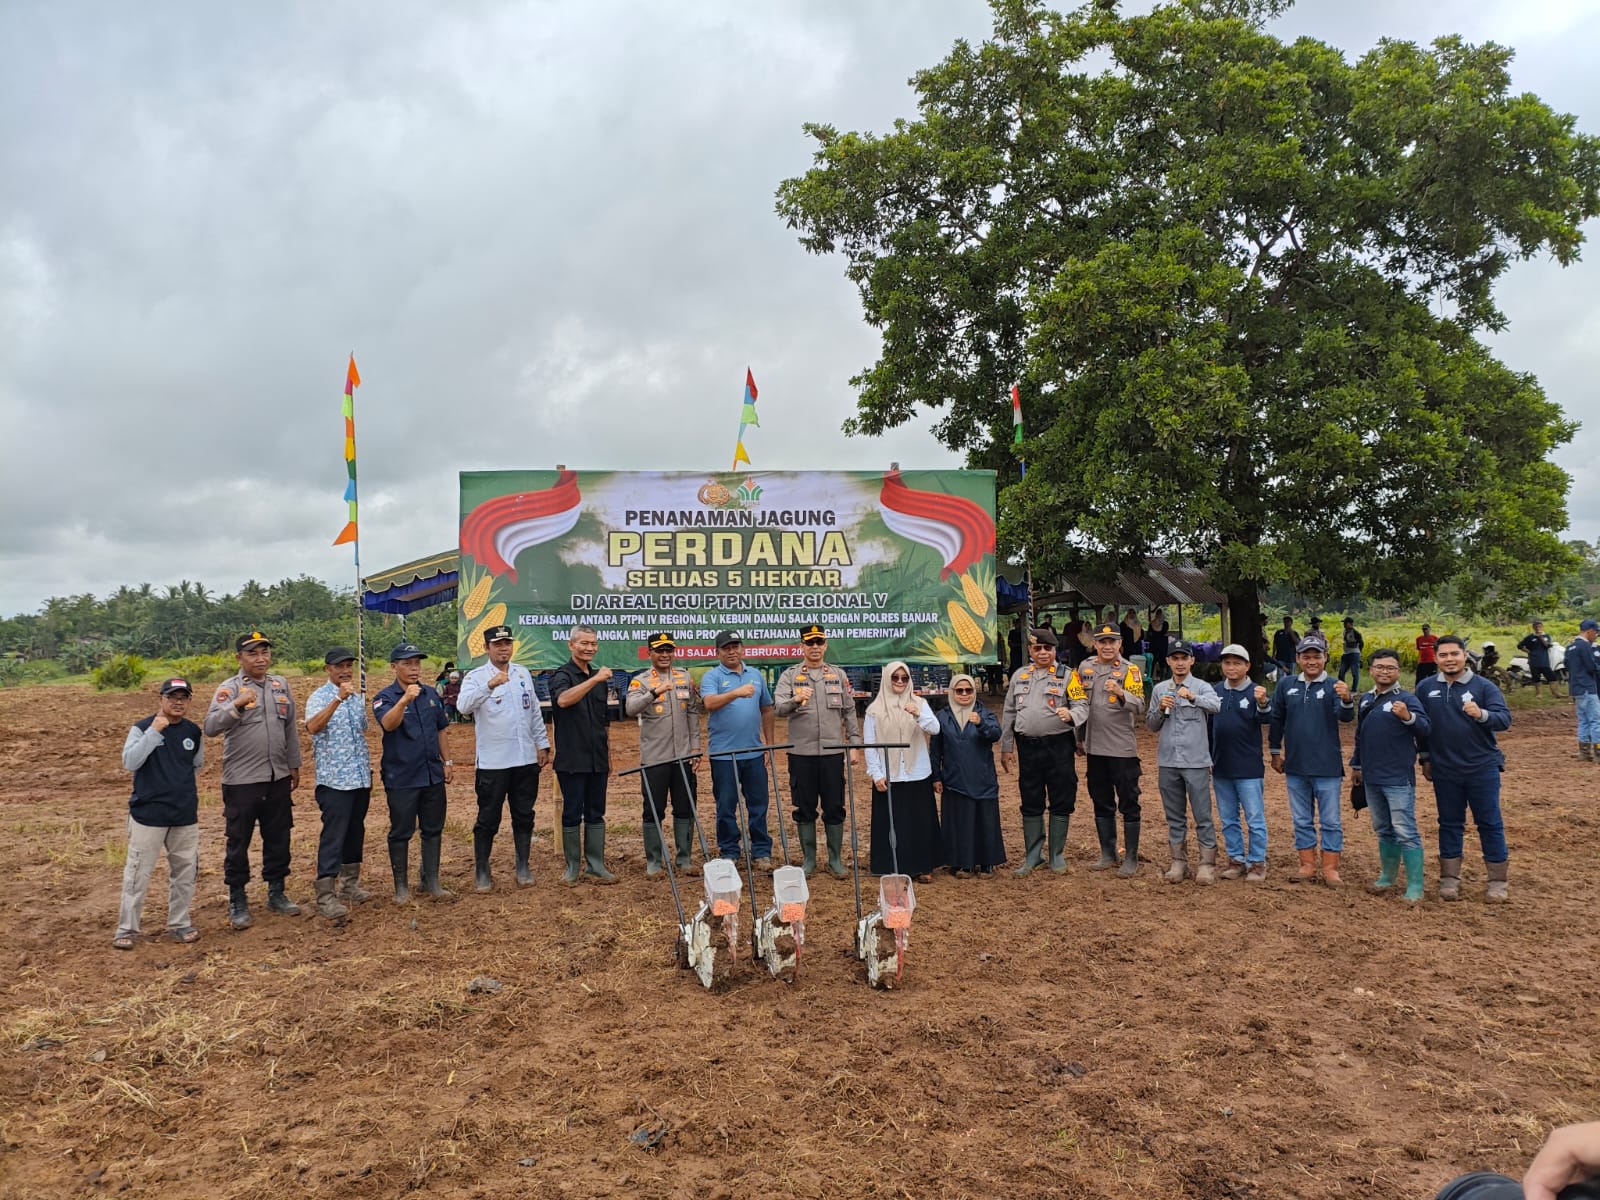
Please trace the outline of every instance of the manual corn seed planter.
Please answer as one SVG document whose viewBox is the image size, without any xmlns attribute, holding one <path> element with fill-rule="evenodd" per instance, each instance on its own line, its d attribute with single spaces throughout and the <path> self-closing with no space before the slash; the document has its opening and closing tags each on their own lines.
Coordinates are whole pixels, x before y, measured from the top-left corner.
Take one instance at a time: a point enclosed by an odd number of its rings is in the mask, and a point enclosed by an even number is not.
<svg viewBox="0 0 1600 1200">
<path fill-rule="evenodd" d="M 892 989 L 900 983 L 908 945 L 911 915 L 915 907 L 915 894 L 911 877 L 899 872 L 897 839 L 892 799 L 893 781 L 885 779 L 892 873 L 881 877 L 877 908 L 863 915 L 860 881 L 860 860 L 854 797 L 854 776 L 847 759 L 846 773 L 856 920 L 855 951 L 866 967 L 867 980 L 872 987 L 884 990 Z M 908 749 L 908 743 L 847 743 L 824 745 L 823 750 Z"/>
</svg>

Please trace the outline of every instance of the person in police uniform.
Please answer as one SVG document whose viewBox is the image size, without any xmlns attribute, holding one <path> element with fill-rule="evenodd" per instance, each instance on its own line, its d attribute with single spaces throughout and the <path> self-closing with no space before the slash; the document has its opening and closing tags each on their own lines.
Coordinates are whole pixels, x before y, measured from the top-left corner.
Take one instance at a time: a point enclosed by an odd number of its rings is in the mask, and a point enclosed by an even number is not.
<svg viewBox="0 0 1600 1200">
<path fill-rule="evenodd" d="M 774 692 L 774 714 L 788 718 L 788 739 L 793 745 L 787 755 L 791 797 L 803 853 L 803 872 L 809 877 L 814 873 L 816 860 L 816 823 L 820 804 L 827 849 L 827 871 L 836 878 L 843 878 L 842 847 L 845 812 L 844 751 L 824 751 L 823 745 L 860 741 L 859 725 L 852 686 L 845 671 L 824 661 L 828 639 L 822 626 L 814 623 L 802 628 L 803 661 L 783 671 Z M 849 752 L 853 765 L 861 764 L 860 750 Z"/>
<path fill-rule="evenodd" d="M 652 667 L 632 678 L 624 698 L 624 714 L 639 719 L 643 835 L 646 853 L 646 876 L 653 877 L 662 873 L 664 853 L 659 822 L 670 794 L 677 870 L 691 875 L 697 790 L 693 764 L 678 761 L 701 753 L 699 716 L 704 710 L 697 684 L 687 670 L 674 665 L 676 643 L 666 632 L 653 634 L 646 643 Z"/>
<path fill-rule="evenodd" d="M 444 732 L 450 725 L 441 695 L 432 687 L 421 682 L 422 649 L 403 640 L 392 649 L 389 657 L 396 679 L 373 697 L 372 708 L 382 730 L 381 777 L 385 788 L 390 817 L 388 845 L 394 882 L 394 903 L 406 903 L 410 898 L 408 867 L 409 845 L 413 832 L 420 828 L 420 890 L 437 900 L 452 900 L 455 896 L 441 885 L 439 874 L 442 833 L 446 816 L 446 785 L 453 779 L 453 759 L 446 749 Z"/>
<path fill-rule="evenodd" d="M 1014 874 L 1024 877 L 1045 862 L 1045 810 L 1049 809 L 1049 865 L 1058 874 L 1066 872 L 1065 846 L 1076 801 L 1077 777 L 1074 759 L 1075 735 L 1068 695 L 1071 670 L 1056 661 L 1057 636 L 1052 630 L 1043 628 L 1030 631 L 1030 664 L 1019 669 L 1010 680 L 1002 710 L 1000 750 L 1002 771 L 1009 773 L 1016 757 L 1026 851 L 1024 861 Z"/>
<path fill-rule="evenodd" d="M 1117 866 L 1116 841 L 1116 816 L 1120 807 L 1124 831 L 1124 854 L 1119 875 L 1127 877 L 1137 873 L 1141 819 L 1137 727 L 1145 715 L 1146 703 L 1142 671 L 1121 657 L 1122 635 L 1115 623 L 1101 622 L 1092 633 L 1096 654 L 1076 667 L 1068 688 L 1074 720 L 1083 732 L 1078 747 L 1087 757 L 1087 786 L 1093 803 L 1101 857 L 1089 869 L 1102 870 Z"/>
<path fill-rule="evenodd" d="M 515 881 L 520 888 L 534 883 L 529 862 L 541 769 L 552 761 L 552 749 L 533 679 L 527 669 L 511 660 L 517 647 L 512 627 L 502 624 L 485 631 L 487 661 L 466 674 L 457 693 L 456 708 L 462 716 L 472 717 L 476 747 L 475 789 L 479 813 L 473 829 L 476 892 L 493 891 L 490 857 L 504 809 L 509 807 L 515 855 Z"/>
</svg>

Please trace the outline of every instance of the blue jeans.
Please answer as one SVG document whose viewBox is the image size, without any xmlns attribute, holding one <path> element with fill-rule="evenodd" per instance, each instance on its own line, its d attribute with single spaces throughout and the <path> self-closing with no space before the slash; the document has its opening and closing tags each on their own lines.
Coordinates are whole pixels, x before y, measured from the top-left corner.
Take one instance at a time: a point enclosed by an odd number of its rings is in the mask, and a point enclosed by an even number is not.
<svg viewBox="0 0 1600 1200">
<path fill-rule="evenodd" d="M 1403 848 L 1420 849 L 1422 844 L 1415 817 L 1415 784 L 1382 785 L 1367 783 L 1365 789 L 1373 828 L 1379 840 L 1397 843 Z"/>
<path fill-rule="evenodd" d="M 1294 842 L 1296 850 L 1313 849 L 1318 845 L 1317 824 L 1321 825 L 1321 845 L 1323 850 L 1335 853 L 1342 852 L 1341 798 L 1342 778 L 1338 776 L 1320 777 L 1287 774 L 1285 778 L 1294 830 Z"/>
<path fill-rule="evenodd" d="M 1361 656 L 1359 650 L 1341 654 L 1337 679 L 1343 680 L 1348 670 L 1352 675 L 1351 686 L 1352 690 L 1359 691 L 1360 685 L 1360 674 Z"/>
<path fill-rule="evenodd" d="M 1600 743 L 1600 695 L 1593 693 L 1574 694 L 1578 727 L 1577 737 L 1580 742 L 1592 743 Z"/>
<path fill-rule="evenodd" d="M 1463 856 L 1466 812 L 1470 809 L 1476 826 L 1484 861 L 1488 863 L 1501 863 L 1509 860 L 1500 808 L 1501 772 L 1490 767 L 1471 776 L 1457 777 L 1443 776 L 1435 769 L 1433 784 L 1438 810 L 1440 858 L 1459 859 Z"/>
<path fill-rule="evenodd" d="M 742 856 L 742 841 L 738 819 L 739 796 L 742 790 L 748 817 L 752 858 L 771 857 L 772 843 L 766 820 L 769 797 L 769 784 L 765 756 L 754 755 L 736 761 L 725 758 L 711 758 L 711 773 L 716 816 L 716 836 L 721 857 L 736 859 Z"/>
<path fill-rule="evenodd" d="M 1227 855 L 1231 861 L 1258 864 L 1265 863 L 1268 845 L 1264 801 L 1264 779 L 1258 778 L 1226 779 L 1213 776 L 1212 784 L 1217 804 Z M 1249 848 L 1247 853 L 1240 817 L 1241 809 L 1249 835 Z"/>
</svg>

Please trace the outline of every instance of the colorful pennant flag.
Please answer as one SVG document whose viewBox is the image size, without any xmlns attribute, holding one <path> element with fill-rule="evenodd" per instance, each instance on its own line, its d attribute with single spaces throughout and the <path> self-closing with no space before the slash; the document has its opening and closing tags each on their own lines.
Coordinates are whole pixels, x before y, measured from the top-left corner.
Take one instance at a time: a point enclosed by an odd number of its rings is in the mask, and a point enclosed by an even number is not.
<svg viewBox="0 0 1600 1200">
<path fill-rule="evenodd" d="M 352 353 L 349 360 L 342 407 L 345 428 L 344 449 L 348 479 L 344 497 L 348 505 L 348 522 L 332 544 L 337 545 L 358 541 L 357 510 L 357 479 L 353 399 L 355 388 L 360 387 L 361 381 Z"/>
<path fill-rule="evenodd" d="M 747 367 L 747 375 L 744 393 L 740 425 L 732 467 L 736 470 L 741 462 L 749 466 L 751 462 L 743 443 L 743 438 L 747 428 L 759 425 L 755 403 L 759 394 L 751 370 Z"/>
<path fill-rule="evenodd" d="M 1013 407 L 1013 446 L 1020 449 L 1023 443 L 1024 439 L 1019 385 L 1014 383 L 1011 392 Z M 1021 473 L 1025 478 L 1026 468 L 1025 461 L 1021 465 Z"/>
</svg>

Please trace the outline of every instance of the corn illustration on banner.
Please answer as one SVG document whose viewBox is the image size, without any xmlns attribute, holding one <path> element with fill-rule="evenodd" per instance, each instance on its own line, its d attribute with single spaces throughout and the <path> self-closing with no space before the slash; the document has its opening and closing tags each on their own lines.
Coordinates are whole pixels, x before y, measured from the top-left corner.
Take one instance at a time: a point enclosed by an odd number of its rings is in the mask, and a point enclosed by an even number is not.
<svg viewBox="0 0 1600 1200">
<path fill-rule="evenodd" d="M 647 635 L 663 629 L 675 638 L 680 660 L 715 660 L 713 638 L 725 627 L 740 632 L 751 662 L 797 660 L 802 627 L 816 621 L 828 631 L 832 662 L 985 663 L 997 657 L 995 590 L 995 473 L 969 470 L 689 473 L 560 470 L 461 473 L 458 662 L 482 660 L 484 630 L 509 623 L 517 633 L 516 661 L 537 670 L 566 662 L 569 629 L 581 621 L 599 631 L 601 665 L 632 668 L 644 661 Z"/>
</svg>

